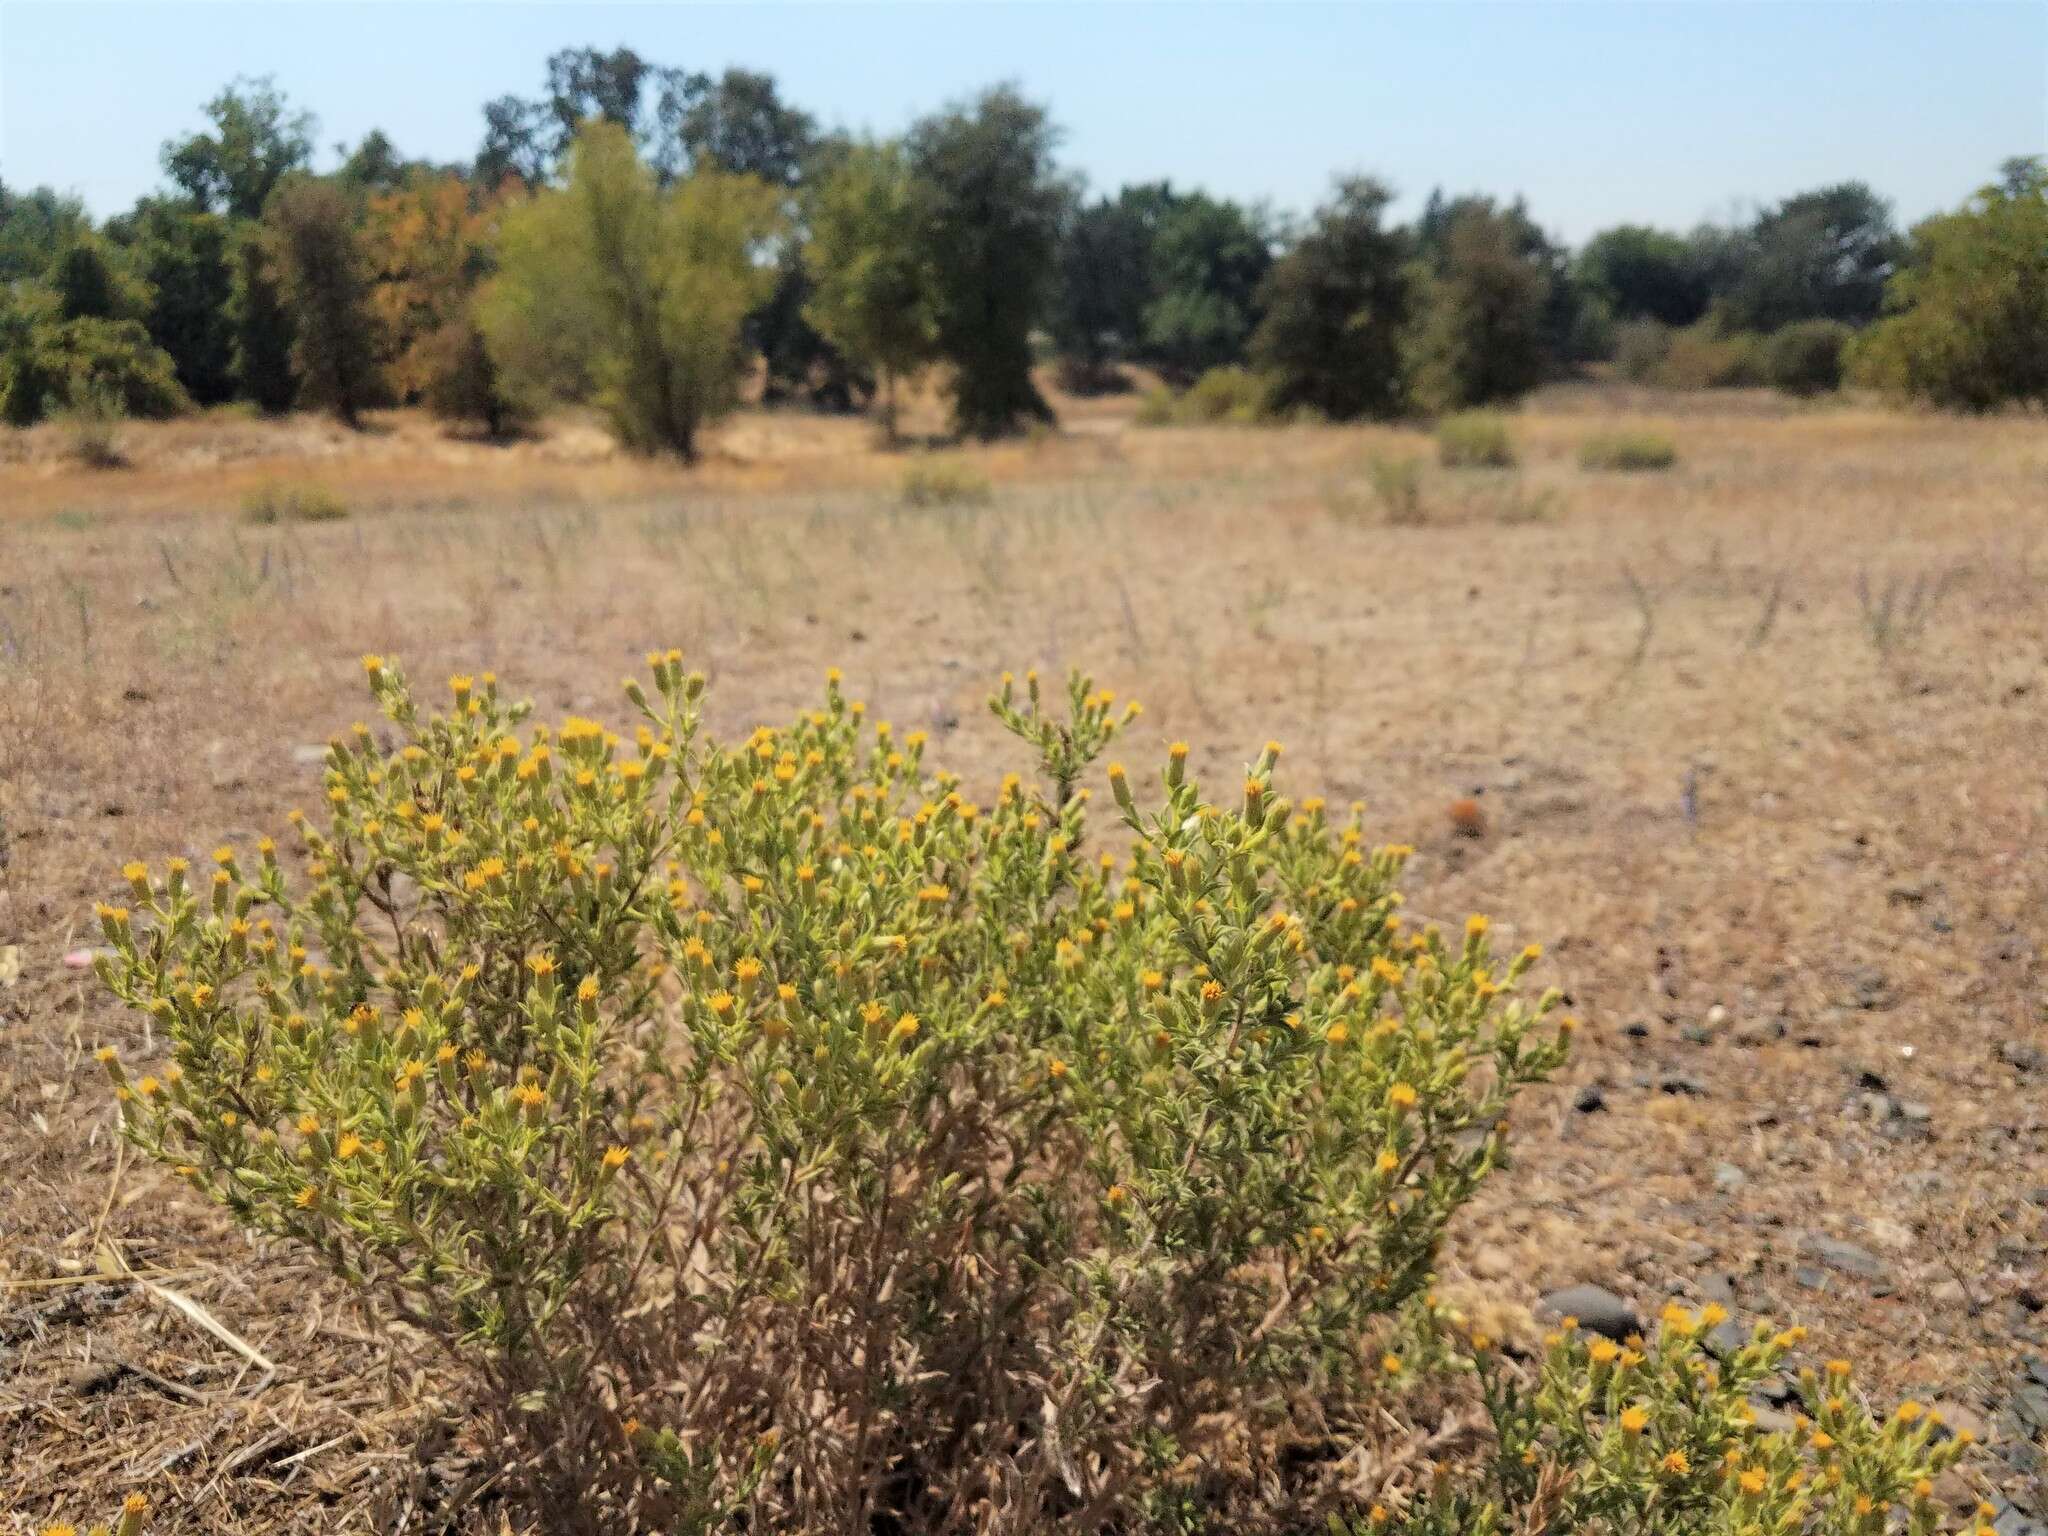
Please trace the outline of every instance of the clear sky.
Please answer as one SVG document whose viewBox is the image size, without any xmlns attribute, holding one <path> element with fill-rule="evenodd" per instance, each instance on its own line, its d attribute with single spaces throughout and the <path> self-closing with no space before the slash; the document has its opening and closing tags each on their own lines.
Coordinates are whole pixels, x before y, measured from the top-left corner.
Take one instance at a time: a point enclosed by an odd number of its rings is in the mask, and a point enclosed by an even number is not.
<svg viewBox="0 0 2048 1536">
<path fill-rule="evenodd" d="M 1062 156 L 1100 189 L 1160 177 L 1292 211 L 1312 207 L 1337 171 L 1369 170 L 1393 181 L 1410 210 L 1432 186 L 1525 195 L 1543 225 L 1573 240 L 1617 221 L 1683 226 L 1825 182 L 1860 177 L 1891 198 L 1904 222 L 1958 202 L 2009 155 L 2048 150 L 2048 0 L 1741 0 L 1440 1 L 1399 3 L 894 3 L 406 3 L 0 0 L 0 179 L 74 191 L 103 216 L 157 184 L 159 143 L 199 125 L 198 105 L 234 74 L 268 74 L 319 119 L 322 146 L 381 127 L 409 154 L 452 160 L 473 154 L 487 97 L 539 91 L 545 55 L 560 46 L 627 44 L 656 62 L 713 71 L 734 63 L 767 71 L 825 124 L 892 132 L 926 109 L 1003 78 L 1048 103 L 1065 131 Z"/>
</svg>

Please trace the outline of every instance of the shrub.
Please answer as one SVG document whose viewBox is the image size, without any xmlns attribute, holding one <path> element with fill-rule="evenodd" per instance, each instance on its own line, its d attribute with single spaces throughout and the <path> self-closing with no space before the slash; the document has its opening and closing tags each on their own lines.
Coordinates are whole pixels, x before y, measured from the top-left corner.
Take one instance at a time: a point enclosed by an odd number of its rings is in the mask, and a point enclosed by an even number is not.
<svg viewBox="0 0 2048 1536">
<path fill-rule="evenodd" d="M 1652 471 L 1668 469 L 1676 463 L 1677 455 L 1675 443 L 1667 434 L 1647 429 L 1632 429 L 1601 433 L 1582 443 L 1579 458 L 1581 466 L 1587 469 L 1617 471 Z"/>
<path fill-rule="evenodd" d="M 17 376 L 25 382 L 20 410 L 26 414 L 32 403 L 47 415 L 94 404 L 93 408 L 111 408 L 126 416 L 155 419 L 173 416 L 188 408 L 190 403 L 176 379 L 171 358 L 150 340 L 147 331 L 138 321 L 86 317 L 37 325 L 26 342 L 34 358 Z"/>
<path fill-rule="evenodd" d="M 1750 332 L 1726 332 L 1712 321 L 1706 321 L 1669 333 L 1669 346 L 1656 374 L 1658 382 L 1675 389 L 1700 389 L 1756 386 L 1765 382 L 1762 339 Z"/>
<path fill-rule="evenodd" d="M 901 496 L 903 503 L 914 508 L 986 504 L 992 498 L 992 487 L 987 475 L 977 467 L 962 460 L 942 457 L 916 461 L 905 468 L 901 480 Z"/>
<path fill-rule="evenodd" d="M 454 677 L 446 711 L 424 708 L 393 664 L 364 659 L 394 743 L 359 725 L 329 746 L 321 818 L 296 817 L 303 867 L 270 843 L 216 850 L 209 869 L 126 867 L 133 909 L 102 907 L 104 983 L 151 1024 L 169 1057 L 143 1074 L 103 1048 L 126 1136 L 248 1224 L 288 1239 L 450 1352 L 551 1528 L 608 1527 L 621 1498 L 662 1529 L 962 1531 L 998 1508 L 1015 1531 L 1161 1528 L 1177 1507 L 1257 1514 L 1261 1527 L 1321 1525 L 1331 1492 L 1304 1443 L 1341 1455 L 1371 1431 L 1360 1328 L 1422 1292 L 1446 1223 L 1503 1157 L 1508 1102 L 1562 1059 L 1553 995 L 1519 996 L 1535 950 L 1497 958 L 1483 918 L 1450 935 L 1405 924 L 1395 884 L 1409 850 L 1368 845 L 1358 821 L 1280 798 L 1270 744 L 1229 792 L 1203 797 L 1177 744 L 1150 792 L 1113 763 L 1106 776 L 1130 846 L 1090 851 L 1092 765 L 1135 711 L 1076 675 L 1054 711 L 1035 677 L 1004 683 L 990 707 L 1037 758 L 1038 783 L 1010 774 L 986 805 L 828 681 L 820 707 L 726 745 L 702 729 L 704 681 L 668 652 L 625 689 L 641 720 L 629 737 L 576 717 L 544 730 L 490 678 Z"/>
<path fill-rule="evenodd" d="M 1613 347 L 1616 367 L 1624 378 L 1636 383 L 1650 383 L 1656 380 L 1670 351 L 1671 330 L 1654 320 L 1634 320 L 1619 325 L 1615 330 Z"/>
<path fill-rule="evenodd" d="M 1375 454 L 1367 463 L 1367 480 L 1387 522 L 1396 526 L 1418 526 L 1426 521 L 1422 492 L 1422 463 L 1416 458 L 1393 459 Z"/>
<path fill-rule="evenodd" d="M 331 522 L 345 519 L 350 511 L 345 501 L 329 489 L 315 485 L 299 486 L 268 484 L 251 492 L 244 498 L 242 512 L 245 521 L 266 526 L 289 522 Z"/>
<path fill-rule="evenodd" d="M 1979 190 L 1960 210 L 1925 221 L 1913 231 L 1914 257 L 1891 278 L 1885 291 L 1887 315 L 1860 337 L 1853 364 L 1859 380 L 1944 407 L 1980 411 L 2011 401 L 2048 402 L 2048 163 L 2036 156 L 2007 161 L 1999 183 Z"/>
<path fill-rule="evenodd" d="M 1447 417 L 1439 423 L 1436 434 L 1439 462 L 1446 467 L 1509 468 L 1516 463 L 1516 453 L 1504 418 L 1492 412 L 1467 412 Z"/>
<path fill-rule="evenodd" d="M 62 413 L 61 420 L 64 427 L 69 456 L 87 468 L 108 469 L 120 467 L 126 462 L 119 448 L 119 427 L 123 417 L 120 400 L 109 391 L 96 388 L 88 390 Z"/>
<path fill-rule="evenodd" d="M 1410 1536 L 1502 1536 L 1531 1530 L 1597 1534 L 1663 1530 L 1695 1536 L 1736 1536 L 1740 1533 L 1928 1533 L 1942 1528 L 1934 1482 L 1969 1446 L 1968 1432 L 1946 1435 L 1936 1414 L 1911 1401 L 1878 1418 L 1852 1389 L 1846 1361 L 1797 1373 L 1800 1412 L 1783 1428 L 1766 1430 L 1748 1399 L 1804 1339 L 1805 1330 L 1757 1326 L 1748 1337 L 1712 1343 L 1728 1316 L 1713 1304 L 1696 1313 L 1674 1303 L 1666 1307 L 1654 1342 L 1589 1337 L 1570 1321 L 1549 1337 L 1532 1376 L 1502 1358 L 1492 1342 L 1433 1307 L 1422 1315 L 1418 1351 L 1470 1372 L 1495 1436 L 1483 1481 L 1448 1480 L 1405 1511 L 1398 1525 L 1380 1508 L 1351 1528 L 1360 1536 L 1391 1530 Z"/>
<path fill-rule="evenodd" d="M 1854 333 L 1850 327 L 1839 321 L 1819 319 L 1791 323 L 1771 335 L 1764 344 L 1764 370 L 1772 386 L 1796 395 L 1813 395 L 1835 391 L 1842 382 L 1845 350 Z"/>
<path fill-rule="evenodd" d="M 1178 394 L 1163 388 L 1150 392 L 1141 404 L 1137 420 L 1144 425 L 1202 425 L 1219 424 L 1254 425 L 1274 420 L 1277 394 L 1271 377 L 1231 364 L 1206 371 L 1190 388 Z"/>
</svg>

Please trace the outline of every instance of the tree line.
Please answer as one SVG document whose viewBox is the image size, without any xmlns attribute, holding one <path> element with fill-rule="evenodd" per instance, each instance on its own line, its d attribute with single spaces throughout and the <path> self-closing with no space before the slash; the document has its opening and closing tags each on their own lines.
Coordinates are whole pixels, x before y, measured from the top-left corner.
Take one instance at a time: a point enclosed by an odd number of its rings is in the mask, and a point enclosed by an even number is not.
<svg viewBox="0 0 2048 1536">
<path fill-rule="evenodd" d="M 266 80 L 236 80 L 204 106 L 207 127 L 162 146 L 163 187 L 102 224 L 52 189 L 0 190 L 0 416 L 17 427 L 69 409 L 152 416 L 240 401 L 262 412 L 323 408 L 349 423 L 380 404 L 415 403 L 499 435 L 560 401 L 596 406 L 628 447 L 693 456 L 701 433 L 757 375 L 764 398 L 874 410 L 893 434 L 898 392 L 929 369 L 941 368 L 957 432 L 988 438 L 1052 416 L 1033 369 L 1049 356 L 1069 390 L 1117 389 L 1139 368 L 1182 390 L 1219 370 L 1256 378 L 1262 401 L 1335 419 L 1383 418 L 1512 400 L 1547 378 L 1590 364 L 1677 386 L 1766 383 L 1809 393 L 1857 379 L 1943 405 L 1979 409 L 2018 399 L 2048 403 L 2048 176 L 2040 159 L 2016 159 L 1961 208 L 1903 232 L 1869 186 L 1851 182 L 1799 194 L 1741 221 L 1679 233 L 1633 224 L 1603 231 L 1573 251 L 1549 237 L 1520 200 L 1434 194 L 1412 223 L 1394 221 L 1386 183 L 1349 177 L 1305 220 L 1160 182 L 1093 197 L 1057 160 L 1058 131 L 1044 108 L 1005 85 L 928 115 L 892 140 L 825 132 L 763 73 L 679 71 L 619 50 L 566 49 L 548 59 L 541 92 L 488 102 L 477 155 L 461 165 L 409 159 L 380 131 L 341 151 L 336 171 L 313 174 L 316 123 Z"/>
</svg>

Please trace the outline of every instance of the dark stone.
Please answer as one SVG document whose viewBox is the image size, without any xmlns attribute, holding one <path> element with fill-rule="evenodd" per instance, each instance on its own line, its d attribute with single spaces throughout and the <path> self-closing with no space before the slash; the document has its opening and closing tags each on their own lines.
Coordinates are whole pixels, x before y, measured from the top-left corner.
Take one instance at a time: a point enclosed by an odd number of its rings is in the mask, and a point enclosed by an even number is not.
<svg viewBox="0 0 2048 1536">
<path fill-rule="evenodd" d="M 1822 1271 L 1803 1265 L 1793 1271 L 1793 1280 L 1806 1289 L 1823 1290 L 1827 1288 L 1827 1277 Z"/>
<path fill-rule="evenodd" d="M 1538 1303 L 1538 1313 L 1552 1318 L 1575 1317 L 1583 1328 L 1619 1342 L 1643 1332 L 1643 1323 L 1625 1300 L 1604 1288 L 1587 1282 L 1546 1294 Z"/>
<path fill-rule="evenodd" d="M 1661 1091 L 1668 1094 L 1702 1097 L 1708 1096 L 1710 1090 L 1702 1080 L 1684 1074 L 1670 1073 L 1660 1077 L 1658 1085 Z"/>
<path fill-rule="evenodd" d="M 1835 1270 L 1869 1280 L 1876 1280 L 1884 1276 L 1885 1266 L 1879 1257 L 1855 1244 L 1818 1234 L 1808 1234 L 1801 1247 L 1805 1253 Z"/>
<path fill-rule="evenodd" d="M 1648 1038 L 1650 1034 L 1650 1029 L 1647 1023 L 1640 1021 L 1632 1021 L 1624 1027 L 1624 1033 L 1628 1038 L 1639 1040 Z"/>
<path fill-rule="evenodd" d="M 1604 1091 L 1598 1084 L 1587 1084 L 1578 1091 L 1573 1102 L 1574 1109 L 1582 1113 L 1593 1113 L 1605 1110 L 1606 1106 Z"/>
<path fill-rule="evenodd" d="M 1999 1060 L 2022 1072 L 2036 1072 L 2048 1067 L 2048 1053 L 2044 1053 L 2041 1048 L 2019 1041 L 2004 1041 L 1998 1047 Z"/>
</svg>

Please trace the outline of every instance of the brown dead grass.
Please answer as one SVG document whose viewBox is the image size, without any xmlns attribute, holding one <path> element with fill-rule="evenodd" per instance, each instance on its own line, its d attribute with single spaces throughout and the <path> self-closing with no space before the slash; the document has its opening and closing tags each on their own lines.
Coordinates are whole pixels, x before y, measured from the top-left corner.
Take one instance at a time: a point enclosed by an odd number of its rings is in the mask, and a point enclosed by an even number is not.
<svg viewBox="0 0 2048 1536">
<path fill-rule="evenodd" d="M 906 456 L 875 452 L 863 423 L 752 413 L 728 424 L 699 471 L 620 458 L 585 424 L 507 447 L 449 442 L 404 413 L 357 438 L 312 422 L 194 421 L 124 429 L 125 472 L 78 472 L 37 433 L 10 439 L 0 474 L 0 945 L 20 946 L 21 979 L 0 992 L 0 1531 L 142 1487 L 177 1531 L 388 1529 L 484 1498 L 489 1470 L 435 1427 L 451 1409 L 417 1351 L 356 1312 L 296 1254 L 253 1244 L 117 1150 L 91 1047 L 150 1048 L 65 960 L 125 858 L 189 854 L 274 827 L 317 781 L 305 749 L 366 712 L 355 657 L 396 653 L 416 676 L 491 668 L 550 711 L 608 711 L 615 681 L 650 643 L 679 644 L 711 674 L 714 723 L 739 730 L 805 705 L 833 662 L 882 717 L 932 730 L 935 758 L 975 779 L 997 759 L 982 694 L 1002 667 L 1082 665 L 1147 706 L 1147 730 L 1190 740 L 1198 770 L 1227 774 L 1277 735 L 1291 788 L 1368 801 L 1382 835 L 1418 845 L 1409 898 L 1426 917 L 1488 910 L 1510 940 L 1546 942 L 1545 970 L 1588 1024 L 1567 1080 L 1521 1109 L 1521 1159 L 1460 1226 L 1447 1277 L 1523 1304 L 1550 1285 L 1591 1278 L 1650 1302 L 1732 1272 L 1747 1310 L 1807 1323 L 1828 1351 L 1867 1360 L 1872 1391 L 1995 1409 L 2028 1342 L 2025 1297 L 2043 1289 L 2042 1210 L 2024 1195 L 2048 1180 L 2048 1075 L 2020 1076 L 1996 1056 L 2001 1041 L 2042 1041 L 2048 454 L 2039 423 L 1578 395 L 1552 396 L 1514 418 L 1525 489 L 1552 493 L 1543 519 L 1504 525 L 1464 479 L 1431 472 L 1423 527 L 1384 528 L 1359 494 L 1370 456 L 1425 454 L 1424 435 L 1387 429 L 1125 431 L 1123 406 L 1095 402 L 1050 440 L 968 452 L 997 488 L 987 508 L 907 511 L 894 494 Z M 1593 476 L 1575 467 L 1578 441 L 1622 414 L 1674 433 L 1681 462 L 1665 475 Z M 346 522 L 256 529 L 236 515 L 245 493 L 274 480 L 327 485 L 352 506 Z M 1807 1233 L 1847 1237 L 1884 1258 L 1890 1290 L 1794 1278 Z M 1923 1140 L 1862 1113 L 1863 1073 L 1933 1112 Z M 268 1372 L 113 1267 L 154 1275 L 279 1366 Z M 1785 1038 L 1739 1045 L 1736 1027 L 1782 1019 Z M 1485 833 L 1461 836 L 1448 808 L 1471 798 Z M 1605 1085 L 1604 1114 L 1570 1108 L 1590 1084 Z M 1705 1095 L 1658 1091 L 1679 1074 Z"/>
</svg>

